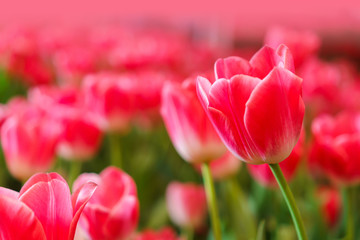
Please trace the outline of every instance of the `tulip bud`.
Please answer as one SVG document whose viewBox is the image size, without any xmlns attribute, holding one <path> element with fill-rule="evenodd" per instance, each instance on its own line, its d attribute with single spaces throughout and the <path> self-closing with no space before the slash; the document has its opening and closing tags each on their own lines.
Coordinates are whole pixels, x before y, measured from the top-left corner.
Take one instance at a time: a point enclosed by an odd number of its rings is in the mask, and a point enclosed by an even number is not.
<svg viewBox="0 0 360 240">
<path fill-rule="evenodd" d="M 204 223 L 206 216 L 207 211 L 206 196 L 203 186 L 189 183 L 188 184 L 184 184 L 177 182 L 173 182 L 168 185 L 166 192 L 166 203 L 169 215 L 172 221 L 176 224 L 184 228 L 189 228 L 193 229 L 201 227 Z"/>
<path fill-rule="evenodd" d="M 162 99 L 161 114 L 170 137 L 175 148 L 181 157 L 185 160 L 192 163 L 201 163 L 213 160 L 223 155 L 226 149 L 214 129 L 206 114 L 202 108 L 196 95 L 196 91 L 193 79 L 189 79 L 181 85 L 177 83 L 167 83 L 164 87 L 162 93 Z"/>
<path fill-rule="evenodd" d="M 53 164 L 54 163 L 55 151 L 58 141 L 60 132 L 60 128 L 58 124 L 39 113 L 31 116 L 23 115 L 21 116 L 15 115 L 7 119 L 4 123 L 1 129 L 1 140 L 7 166 L 11 174 L 16 178 L 20 180 L 25 180 L 35 173 L 43 171 L 48 171 Z"/>
</svg>

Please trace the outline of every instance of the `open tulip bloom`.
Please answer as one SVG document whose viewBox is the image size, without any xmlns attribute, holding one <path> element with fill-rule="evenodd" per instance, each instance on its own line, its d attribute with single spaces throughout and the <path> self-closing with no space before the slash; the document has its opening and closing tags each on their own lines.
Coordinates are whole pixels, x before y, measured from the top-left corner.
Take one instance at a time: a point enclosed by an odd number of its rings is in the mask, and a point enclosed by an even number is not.
<svg viewBox="0 0 360 240">
<path fill-rule="evenodd" d="M 294 199 L 278 164 L 289 156 L 299 138 L 304 114 L 304 103 L 302 99 L 302 79 L 294 74 L 293 60 L 288 48 L 281 44 L 276 50 L 266 46 L 261 49 L 248 61 L 238 57 L 230 57 L 218 60 L 215 64 L 215 74 L 216 80 L 213 84 L 205 78 L 198 76 L 197 85 L 198 97 L 221 139 L 231 152 L 241 160 L 253 164 L 269 164 L 278 182 L 287 202 L 294 221 L 297 232 L 300 239 L 307 239 L 301 218 Z"/>
<path fill-rule="evenodd" d="M 19 192 L 0 187 L 0 213 L 1 217 L 0 224 L 0 239 L 23 240 L 73 240 L 79 218 L 85 206 L 96 189 L 97 185 L 92 182 L 88 182 L 81 187 L 71 196 L 69 187 L 64 179 L 56 173 L 40 173 L 31 177 L 25 184 Z"/>
</svg>

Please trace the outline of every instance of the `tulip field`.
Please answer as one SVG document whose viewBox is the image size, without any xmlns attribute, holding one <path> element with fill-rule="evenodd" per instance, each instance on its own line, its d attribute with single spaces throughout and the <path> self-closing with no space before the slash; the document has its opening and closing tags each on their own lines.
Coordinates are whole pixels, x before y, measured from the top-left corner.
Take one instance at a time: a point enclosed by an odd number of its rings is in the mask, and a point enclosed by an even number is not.
<svg viewBox="0 0 360 240">
<path fill-rule="evenodd" d="M 186 28 L 123 26 L 108 26 L 89 28 L 3 27 L 0 33 L 0 240 L 285 240 L 360 239 L 360 57 L 343 46 L 329 48 L 328 40 L 315 32 L 277 27 L 268 28 L 263 39 L 251 44 L 234 37 L 231 42 L 214 41 Z"/>
</svg>

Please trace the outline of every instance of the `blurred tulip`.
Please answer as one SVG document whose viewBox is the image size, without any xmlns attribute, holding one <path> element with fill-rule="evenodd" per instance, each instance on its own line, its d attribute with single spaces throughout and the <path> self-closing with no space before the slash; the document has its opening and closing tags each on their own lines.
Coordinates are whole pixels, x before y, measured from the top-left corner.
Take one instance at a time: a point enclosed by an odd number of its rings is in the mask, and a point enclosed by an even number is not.
<svg viewBox="0 0 360 240">
<path fill-rule="evenodd" d="M 206 219 L 207 212 L 206 195 L 203 186 L 189 183 L 185 184 L 177 182 L 173 182 L 168 185 L 166 192 L 166 203 L 169 215 L 172 221 L 179 226 L 184 228 L 195 229 L 201 227 L 204 223 Z"/>
<path fill-rule="evenodd" d="M 326 176 L 336 183 L 347 186 L 360 183 L 360 163 L 359 159 L 360 153 L 360 114 L 356 113 L 343 112 L 332 118 L 330 115 L 323 115 L 316 118 L 312 124 L 312 131 L 314 138 L 311 148 L 308 163 L 311 173 L 317 177 L 321 177 Z"/>
<path fill-rule="evenodd" d="M 50 66 L 41 55 L 40 49 L 37 42 L 38 40 L 36 31 L 24 28 L 14 28 L 10 29 L 7 29 L 0 32 L 0 65 L 19 80 L 25 81 L 25 83 L 29 85 L 48 84 L 53 81 L 53 75 Z"/>
<path fill-rule="evenodd" d="M 37 172 L 48 171 L 53 164 L 54 163 L 55 151 L 58 141 L 60 132 L 60 128 L 57 123 L 49 119 L 40 112 L 33 112 L 32 115 L 15 115 L 8 118 L 3 125 L 1 129 L 1 141 L 7 166 L 11 174 L 16 178 L 20 180 L 25 180 Z"/>
<path fill-rule="evenodd" d="M 81 217 L 80 224 L 83 230 L 94 240 L 104 240 L 102 239 L 113 240 L 128 239 L 132 234 L 136 228 L 139 217 L 139 203 L 137 198 L 136 187 L 135 183 L 129 175 L 114 167 L 108 167 L 99 174 L 85 173 L 80 175 L 73 185 L 73 190 L 76 191 L 82 187 L 84 183 L 91 181 L 97 183 L 98 187 L 93 196 L 85 208 Z"/>
<path fill-rule="evenodd" d="M 335 227 L 338 222 L 339 222 L 341 214 L 342 206 L 342 201 L 340 191 L 335 188 L 322 186 L 317 189 L 316 193 L 316 197 L 318 198 L 320 203 L 320 207 L 327 225 L 331 228 Z"/>
<path fill-rule="evenodd" d="M 84 48 L 84 46 L 79 47 L 77 46 L 72 46 L 67 48 L 58 50 L 54 56 L 54 64 L 56 72 L 60 85 L 71 86 L 77 87 L 81 85 L 81 82 L 85 75 L 90 74 L 96 71 L 97 67 L 97 59 L 95 54 L 89 48 L 89 46 Z"/>
<path fill-rule="evenodd" d="M 95 154 L 99 147 L 102 139 L 102 134 L 97 124 L 93 121 L 93 117 L 89 110 L 85 108 L 82 97 L 78 90 L 71 88 L 47 87 L 38 87 L 32 89 L 29 92 L 29 100 L 34 104 L 44 109 L 51 118 L 58 122 L 61 127 L 61 133 L 59 137 L 59 142 L 57 148 L 57 153 L 65 159 L 81 161 L 89 159 Z"/>
<path fill-rule="evenodd" d="M 83 86 L 85 101 L 89 109 L 93 112 L 100 127 L 107 131 L 123 132 L 128 130 L 130 122 L 134 115 L 134 96 L 131 91 L 133 90 L 133 81 L 129 77 L 120 75 L 113 73 L 100 73 L 96 74 L 90 75 L 85 78 Z"/>
<path fill-rule="evenodd" d="M 160 230 L 156 232 L 157 231 L 150 230 L 146 230 L 142 232 L 135 236 L 134 240 L 179 240 L 181 239 L 177 237 L 175 232 L 170 228 L 164 228 Z"/>
<path fill-rule="evenodd" d="M 293 67 L 291 54 L 285 46 L 281 45 L 277 50 L 268 47 L 264 47 L 256 53 L 249 62 L 241 58 L 233 57 L 218 60 L 215 64 L 215 75 L 217 79 L 212 85 L 206 78 L 199 77 L 197 83 L 198 96 L 206 112 L 226 146 L 236 156 L 246 162 L 254 164 L 269 163 L 278 163 L 285 159 L 289 156 L 299 137 L 304 114 L 304 104 L 301 96 L 302 88 L 302 79 L 292 73 Z"/>
<path fill-rule="evenodd" d="M 305 141 L 305 135 L 304 131 L 302 131 L 298 142 L 295 146 L 290 155 L 283 161 L 279 163 L 279 165 L 283 173 L 285 178 L 288 182 L 292 180 L 295 175 L 304 153 Z M 267 164 L 263 164 L 259 165 L 248 164 L 247 167 L 251 176 L 259 183 L 264 186 L 273 188 L 278 186 L 277 182 L 270 168 Z"/>
<path fill-rule="evenodd" d="M 177 83 L 167 83 L 164 87 L 162 93 L 162 99 L 161 114 L 170 137 L 175 148 L 182 158 L 187 161 L 193 163 L 201 163 L 210 161 L 220 157 L 224 154 L 226 149 L 214 129 L 202 107 L 196 95 L 195 80 L 190 78 L 181 84 Z"/>
<path fill-rule="evenodd" d="M 316 55 L 321 45 L 321 40 L 316 34 L 309 31 L 299 31 L 278 27 L 273 27 L 268 30 L 265 37 L 264 44 L 268 45 L 273 48 L 277 48 L 279 45 L 284 44 L 289 48 L 293 56 L 295 66 L 298 67 L 305 61 L 312 56 Z"/>
<path fill-rule="evenodd" d="M 335 113 L 343 108 L 342 103 L 346 99 L 348 95 L 342 97 L 343 87 L 354 81 L 355 76 L 352 72 L 351 67 L 335 62 L 331 63 L 322 61 L 315 58 L 309 60 L 299 69 L 298 74 L 304 79 L 303 84 L 303 90 L 304 100 L 308 107 L 312 118 L 322 113 Z"/>
<path fill-rule="evenodd" d="M 85 206 L 96 189 L 96 184 L 89 182 L 85 183 L 80 189 L 71 196 L 69 188 L 66 182 L 61 176 L 56 173 L 40 173 L 31 177 L 22 188 L 19 193 L 5 188 L 0 188 L 0 212 L 2 220 L 0 223 L 0 235 L 2 239 L 21 240 L 25 239 L 34 240 L 73 240 L 79 218 Z"/>
</svg>

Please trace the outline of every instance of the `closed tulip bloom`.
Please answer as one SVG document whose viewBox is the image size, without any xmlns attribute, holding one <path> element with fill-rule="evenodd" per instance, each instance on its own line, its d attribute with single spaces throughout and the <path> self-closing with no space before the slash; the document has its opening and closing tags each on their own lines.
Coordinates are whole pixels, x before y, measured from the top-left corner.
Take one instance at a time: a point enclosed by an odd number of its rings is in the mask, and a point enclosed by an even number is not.
<svg viewBox="0 0 360 240">
<path fill-rule="evenodd" d="M 31 89 L 28 94 L 30 102 L 44 109 L 47 113 L 54 121 L 58 122 L 61 127 L 61 133 L 59 137 L 59 142 L 57 148 L 58 155 L 65 159 L 81 161 L 90 159 L 97 151 L 100 145 L 102 137 L 102 132 L 94 121 L 94 117 L 91 113 L 90 110 L 85 108 L 82 96 L 78 89 L 68 88 L 50 87 L 46 86 Z"/>
<path fill-rule="evenodd" d="M 220 157 L 224 154 L 226 149 L 208 118 L 199 101 L 196 95 L 195 81 L 193 79 L 189 79 L 181 84 L 173 82 L 165 85 L 162 92 L 162 99 L 161 114 L 173 145 L 182 158 L 187 161 L 193 163 L 201 163 L 213 160 Z"/>
<path fill-rule="evenodd" d="M 190 183 L 185 184 L 177 182 L 173 182 L 168 185 L 166 192 L 166 203 L 168 212 L 171 219 L 174 223 L 181 227 L 186 228 L 195 229 L 200 227 L 203 225 L 206 218 L 207 212 L 206 195 L 203 186 Z"/>
<path fill-rule="evenodd" d="M 134 95 L 132 94 L 133 86 L 132 79 L 113 73 L 100 73 L 96 74 L 90 75 L 84 79 L 83 90 L 86 103 L 88 107 L 94 114 L 101 129 L 108 131 L 123 132 L 128 130 L 131 121 L 134 116 Z"/>
<path fill-rule="evenodd" d="M 292 180 L 295 175 L 302 158 L 304 151 L 305 135 L 303 130 L 300 137 L 298 142 L 292 151 L 288 158 L 281 162 L 279 164 L 285 178 L 288 182 Z M 267 164 L 258 165 L 248 164 L 247 167 L 251 176 L 258 182 L 262 185 L 268 187 L 273 188 L 278 186 L 277 182 L 270 168 Z"/>
<path fill-rule="evenodd" d="M 29 116 L 25 114 L 20 116 L 15 115 L 7 119 L 4 123 L 1 129 L 1 141 L 7 166 L 11 174 L 16 178 L 20 180 L 25 180 L 37 172 L 48 171 L 54 162 L 55 152 L 59 137 L 60 132 L 60 128 L 58 124 L 39 113 L 30 113 L 35 115 Z"/>
<path fill-rule="evenodd" d="M 302 98 L 302 79 L 293 73 L 292 57 L 287 48 L 282 45 L 276 50 L 265 46 L 255 54 L 249 62 L 243 59 L 234 57 L 218 60 L 215 64 L 215 75 L 217 79 L 213 84 L 203 77 L 199 77 L 197 83 L 198 96 L 206 112 L 224 143 L 232 153 L 243 161 L 254 164 L 266 163 L 271 164 L 281 162 L 289 156 L 299 137 L 304 114 L 304 104 Z"/>
<path fill-rule="evenodd" d="M 360 163 L 359 159 L 360 153 L 360 113 L 355 113 L 343 112 L 334 117 L 327 115 L 322 115 L 315 119 L 312 124 L 312 131 L 314 138 L 309 157 L 309 166 L 312 173 L 317 177 L 325 176 L 338 184 L 348 186 L 360 183 Z"/>
<path fill-rule="evenodd" d="M 113 240 L 128 239 L 133 233 L 137 225 L 139 217 L 139 203 L 137 197 L 136 186 L 134 181 L 129 175 L 114 167 L 108 167 L 100 173 L 100 175 L 92 173 L 85 173 L 80 175 L 74 183 L 73 187 L 74 191 L 82 187 L 84 183 L 91 181 L 97 183 L 98 187 L 93 196 L 85 208 L 81 217 L 80 224 L 83 230 L 94 240 L 104 240 L 102 239 Z"/>
<path fill-rule="evenodd" d="M 73 240 L 79 218 L 85 206 L 96 188 L 96 184 L 89 182 L 85 184 L 76 192 L 71 196 L 69 188 L 66 182 L 61 176 L 56 173 L 45 174 L 41 173 L 33 176 L 28 180 L 22 188 L 19 193 L 5 188 L 0 188 L 0 212 L 2 221 L 0 221 L 0 235 L 2 239 L 21 240 L 25 239 L 34 240 Z"/>
</svg>

